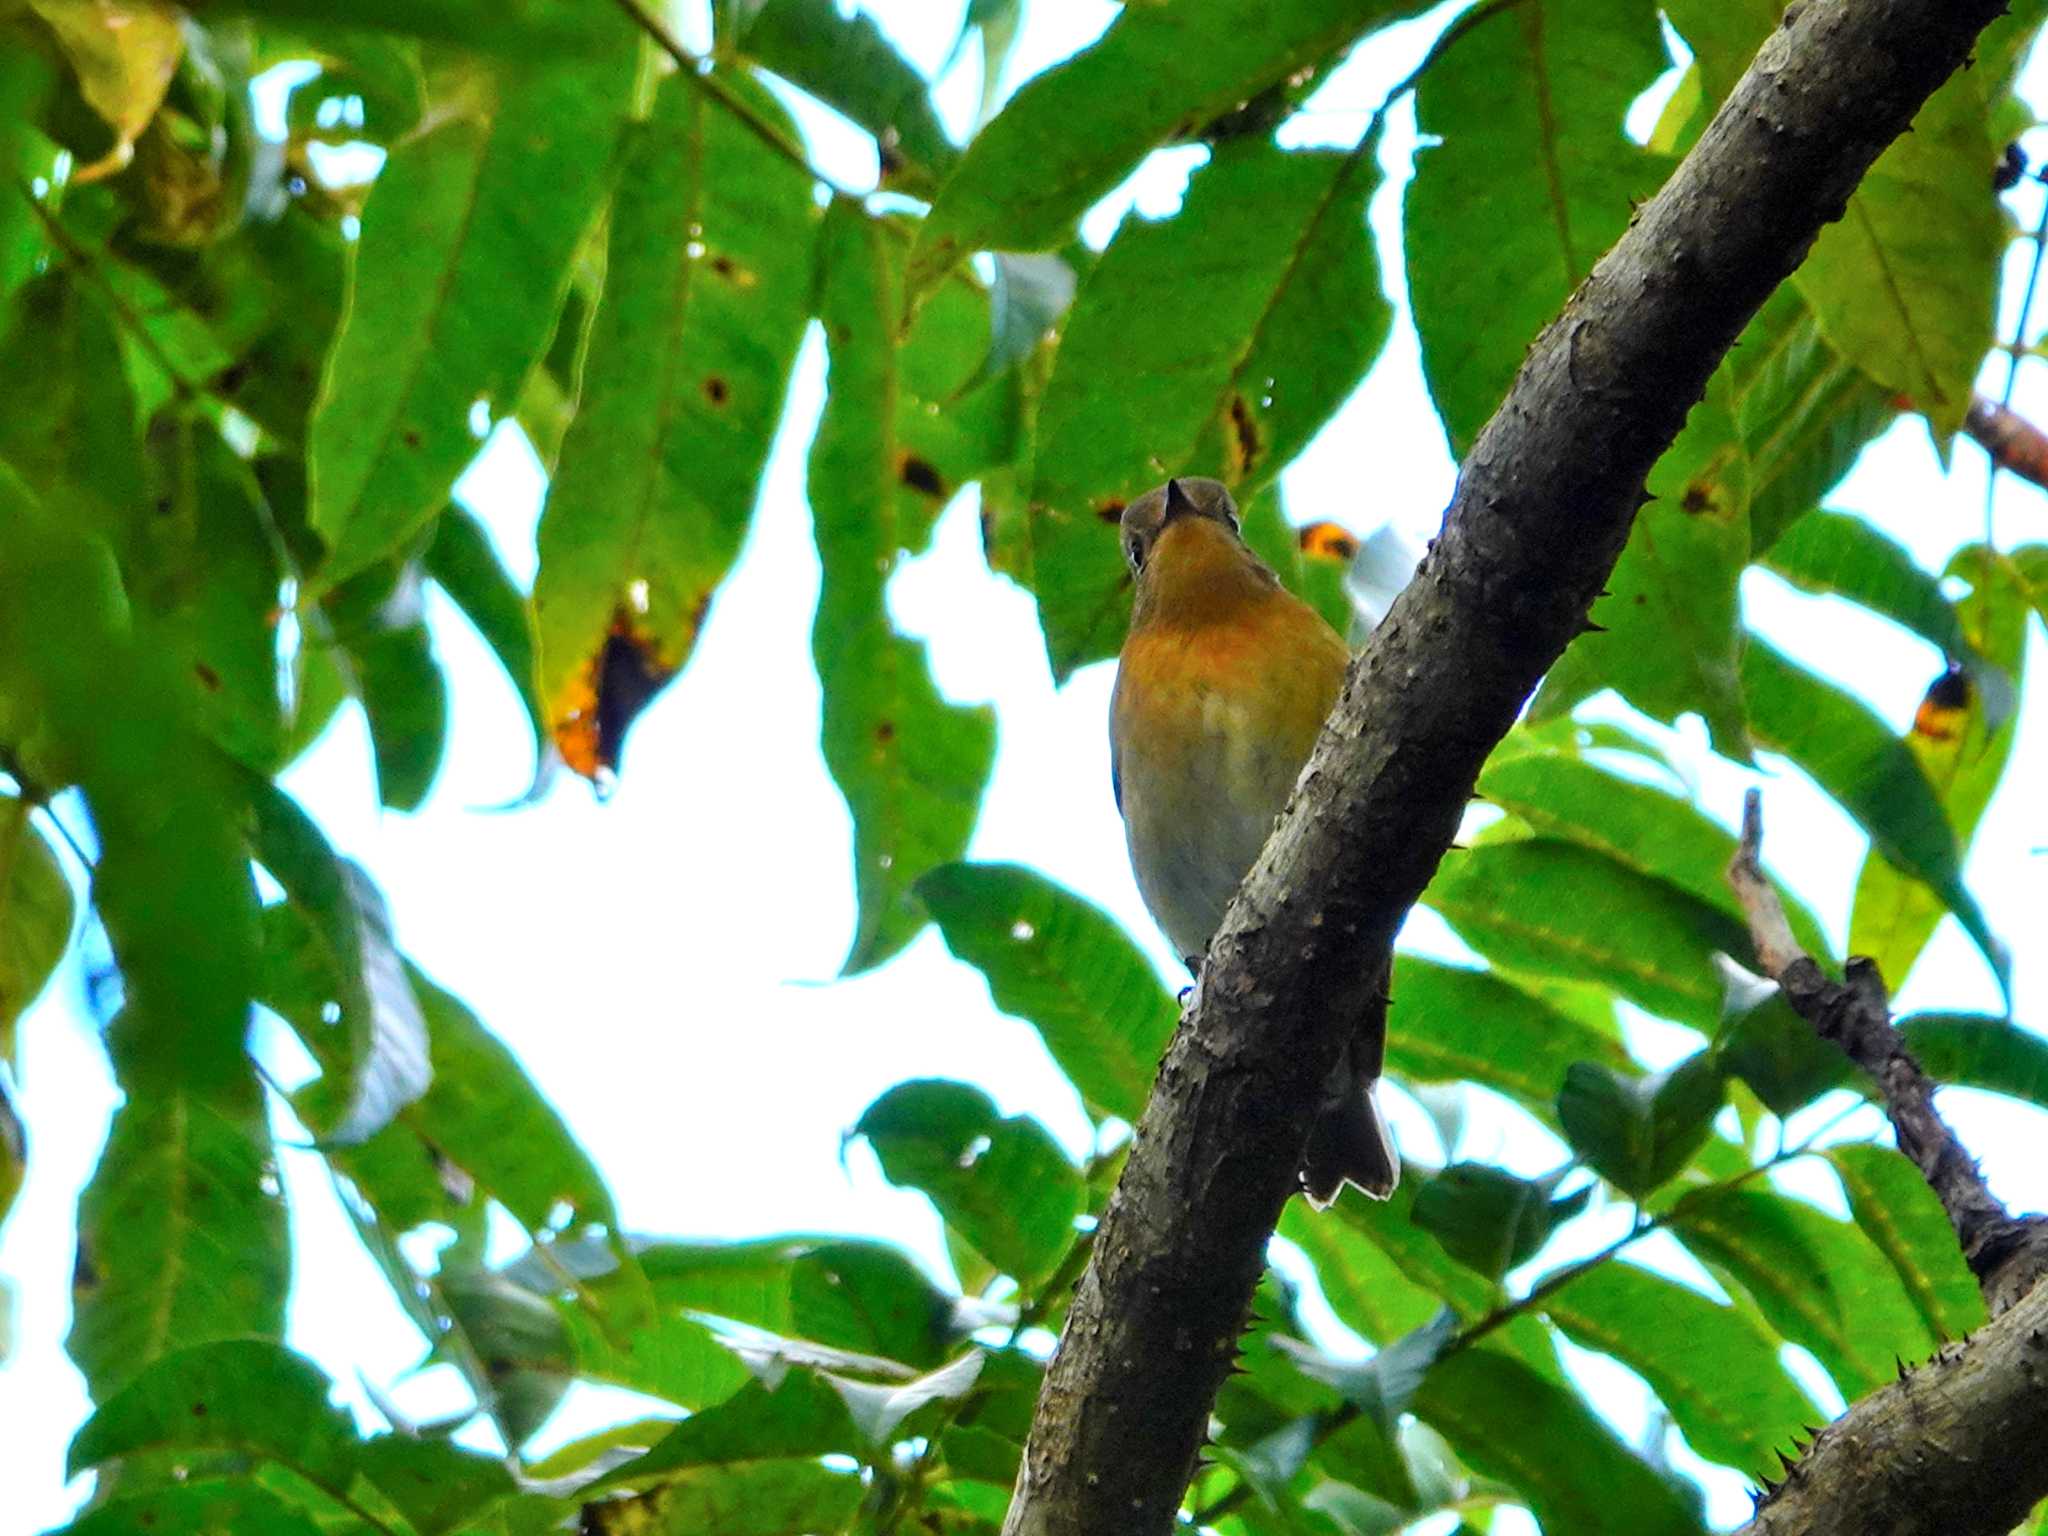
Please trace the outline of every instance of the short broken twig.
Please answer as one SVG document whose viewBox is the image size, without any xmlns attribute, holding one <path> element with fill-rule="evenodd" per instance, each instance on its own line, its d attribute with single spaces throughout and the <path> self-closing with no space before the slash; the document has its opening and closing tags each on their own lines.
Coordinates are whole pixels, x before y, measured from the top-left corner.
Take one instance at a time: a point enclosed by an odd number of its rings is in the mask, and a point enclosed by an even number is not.
<svg viewBox="0 0 2048 1536">
<path fill-rule="evenodd" d="M 1876 1082 L 1902 1154 L 1914 1162 L 1946 1211 L 1962 1251 L 1994 1316 L 2019 1299 L 2048 1267 L 2048 1222 L 2013 1218 L 1988 1187 L 1972 1158 L 1935 1109 L 1933 1083 L 1892 1023 L 1886 986 L 1874 962 L 1859 956 L 1847 961 L 1843 982 L 1833 980 L 1798 946 L 1777 893 L 1761 867 L 1761 795 L 1753 788 L 1746 797 L 1740 845 L 1727 874 L 1747 918 L 1759 959 L 1792 1008 Z"/>
</svg>

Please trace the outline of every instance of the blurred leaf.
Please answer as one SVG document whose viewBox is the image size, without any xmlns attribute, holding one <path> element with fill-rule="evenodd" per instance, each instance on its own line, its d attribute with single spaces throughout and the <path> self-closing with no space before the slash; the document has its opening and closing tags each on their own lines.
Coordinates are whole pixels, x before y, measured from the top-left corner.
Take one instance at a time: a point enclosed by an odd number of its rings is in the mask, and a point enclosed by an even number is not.
<svg viewBox="0 0 2048 1536">
<path fill-rule="evenodd" d="M 763 0 L 754 11 L 738 41 L 740 51 L 844 114 L 875 137 L 879 154 L 881 188 L 928 198 L 960 157 L 931 104 L 929 83 L 899 53 L 871 18 L 862 14 L 845 15 L 831 0 Z"/>
<path fill-rule="evenodd" d="M 1374 1420 L 1384 1435 L 1392 1438 L 1430 1368 L 1441 1355 L 1455 1333 L 1456 1313 L 1444 1307 L 1429 1321 L 1392 1340 L 1366 1361 L 1341 1360 L 1302 1345 L 1285 1351 L 1305 1374 L 1331 1385 Z"/>
<path fill-rule="evenodd" d="M 702 1322 L 686 1316 L 664 1315 L 624 1333 L 616 1326 L 614 1310 L 600 1312 L 578 1298 L 560 1300 L 555 1309 L 567 1347 L 567 1377 L 617 1386 L 694 1411 L 725 1400 L 743 1387 L 752 1373 L 727 1340 Z"/>
<path fill-rule="evenodd" d="M 92 179 L 124 167 L 136 139 L 154 117 L 183 55 L 184 40 L 177 11 L 158 0 L 28 0 L 30 7 L 47 23 L 74 69 L 82 97 L 115 131 L 116 147 L 101 166 L 81 168 L 81 179 Z"/>
<path fill-rule="evenodd" d="M 1928 689 L 1906 741 L 1953 830 L 1960 856 L 1966 856 L 1983 815 L 2003 775 L 2018 729 L 2015 695 L 2024 678 L 2028 608 L 2025 576 L 2010 562 L 1977 546 L 1960 551 L 1949 565 L 1949 577 L 1970 580 L 1973 589 L 1956 611 L 1966 646 L 1952 655 L 1983 657 L 1974 669 L 1945 672 Z M 1872 850 L 1866 853 L 1851 912 L 1849 953 L 1871 956 L 1892 989 L 1902 988 L 1944 913 L 1940 896 Z"/>
<path fill-rule="evenodd" d="M 42 991 L 68 947 L 75 918 L 75 896 L 54 851 L 41 830 L 31 824 L 29 804 L 17 797 L 0 793 L 0 1057 L 14 1057 L 16 1024 Z"/>
<path fill-rule="evenodd" d="M 1956 837 L 1932 788 L 1910 749 L 1858 700 L 1790 662 L 1752 634 L 1743 657 L 1743 682 L 1757 743 L 1786 756 L 1807 773 L 1869 833 L 1873 847 L 1898 868 L 1923 881 L 1957 917 L 2008 989 L 2010 964 L 1975 901 L 1963 885 Z"/>
<path fill-rule="evenodd" d="M 867 1490 L 858 1474 L 833 1470 L 815 1459 L 737 1463 L 688 1469 L 652 1492 L 625 1499 L 587 1503 L 583 1508 L 579 1530 L 586 1536 L 687 1536 L 715 1530 L 721 1536 L 813 1536 L 847 1530 Z"/>
<path fill-rule="evenodd" d="M 1881 433 L 1898 414 L 1887 392 L 1841 358 L 1823 338 L 1795 283 L 1783 283 L 1742 334 L 1722 365 L 1734 384 L 1739 425 L 1750 462 L 1750 532 L 1753 552 L 1770 550 L 1786 529 L 1817 506 L 1842 478 L 1865 445 Z M 1775 7 L 1765 27 L 1776 24 Z"/>
<path fill-rule="evenodd" d="M 1712 1121 L 1724 1102 L 1724 1081 L 1711 1052 L 1700 1052 L 1669 1071 L 1643 1076 L 1616 1072 L 1592 1062 L 1576 1062 L 1568 1069 L 1557 1103 L 1558 1118 L 1572 1147 L 1596 1170 L 1625 1193 L 1637 1199 L 1668 1181 L 1692 1159 L 1710 1134 Z"/>
<path fill-rule="evenodd" d="M 423 558 L 423 573 L 436 582 L 472 624 L 498 660 L 526 712 L 534 732 L 537 762 L 548 746 L 546 718 L 536 685 L 534 620 L 531 605 L 500 560 L 488 530 L 474 515 L 459 507 L 449 507 L 437 519 L 434 538 Z"/>
<path fill-rule="evenodd" d="M 1773 1113 L 1787 1117 L 1831 1089 L 1845 1085 L 1852 1078 L 1853 1066 L 1838 1047 L 1818 1035 L 1811 1024 L 1794 1012 L 1777 985 L 1746 975 L 1731 985 L 1727 1007 L 1712 1050 L 1721 1068 L 1743 1080 Z"/>
<path fill-rule="evenodd" d="M 869 1446 L 886 1446 L 913 1414 L 934 1403 L 961 1400 L 972 1390 L 987 1357 L 974 1349 L 947 1365 L 924 1374 L 907 1383 L 881 1385 L 829 1374 L 827 1379 Z"/>
<path fill-rule="evenodd" d="M 1538 721 L 1604 686 L 1616 689 L 1638 710 L 1668 725 L 1690 711 L 1706 719 L 1716 751 L 1738 761 L 1748 761 L 1748 738 L 1737 668 L 1740 646 L 1737 583 L 1752 551 L 1748 521 L 1749 465 L 1736 425 L 1732 392 L 1725 371 L 1716 375 L 1677 440 L 1652 469 L 1646 487 L 1653 499 L 1637 513 L 1627 544 L 1588 616 L 1592 628 L 1577 637 L 1553 669 L 1529 715 Z"/>
<path fill-rule="evenodd" d="M 570 1345 L 562 1318 L 550 1300 L 498 1272 L 464 1263 L 444 1249 L 431 1289 L 444 1306 L 450 1334 L 435 1341 L 435 1354 L 463 1371 L 482 1409 L 494 1420 L 507 1445 L 517 1451 L 549 1417 L 569 1388 L 572 1364 Z"/>
<path fill-rule="evenodd" d="M 33 47 L 12 46 L 0 53 L 0 176 L 8 184 L 0 193 L 0 299 L 8 296 L 37 270 L 47 239 L 45 230 L 23 189 L 48 180 L 58 148 L 38 130 L 45 104 L 56 89 L 56 65 Z"/>
<path fill-rule="evenodd" d="M 915 888 L 955 956 L 983 971 L 996 1007 L 1031 1023 L 1095 1116 L 1113 1115 L 1135 1124 L 1146 1102 L 1161 1054 L 1178 1018 L 1178 1006 L 1142 954 L 1112 919 L 1079 897 L 1023 866 L 961 863 L 940 866 L 923 877 Z"/>
<path fill-rule="evenodd" d="M 246 1478 L 211 1478 L 153 1488 L 130 1496 L 117 1496 L 91 1509 L 63 1529 L 66 1536 L 129 1536 L 145 1530 L 151 1536 L 286 1536 L 319 1536 L 320 1528 L 312 1519 Z"/>
<path fill-rule="evenodd" d="M 610 1471 L 584 1491 L 591 1495 L 616 1487 L 644 1486 L 652 1479 L 686 1468 L 767 1461 L 785 1461 L 861 1450 L 861 1441 L 843 1400 L 817 1372 L 792 1370 L 773 1388 L 758 1380 L 751 1381 L 730 1399 L 699 1411 L 675 1426 L 641 1456 Z"/>
<path fill-rule="evenodd" d="M 1987 1321 L 1985 1303 L 1942 1205 L 1912 1162 L 1892 1148 L 1867 1143 L 1829 1147 L 1825 1154 L 1840 1177 L 1856 1224 L 1891 1264 L 1933 1336 L 1942 1341 L 1964 1338 Z"/>
<path fill-rule="evenodd" d="M 1781 1473 L 1776 1452 L 1793 1446 L 1820 1413 L 1778 1361 L 1779 1342 L 1744 1312 L 1715 1302 L 1684 1284 L 1627 1263 L 1610 1261 L 1587 1270 L 1545 1299 L 1544 1311 L 1577 1345 L 1610 1355 L 1645 1378 L 1700 1456 L 1734 1467 L 1757 1481 Z"/>
<path fill-rule="evenodd" d="M 1447 856 L 1423 898 L 1470 944 L 1501 965 L 1530 973 L 1594 981 L 1665 1017 L 1711 1030 L 1719 1015 L 1722 989 L 1710 958 L 1716 950 L 1747 957 L 1750 943 L 1742 923 L 1661 880 L 1651 879 L 1579 844 L 1538 839 L 1483 844 Z"/>
<path fill-rule="evenodd" d="M 851 1134 L 867 1137 L 891 1182 L 924 1191 L 946 1221 L 981 1253 L 1026 1288 L 1049 1275 L 1075 1239 L 1073 1221 L 1082 1208 L 1081 1178 L 1043 1127 L 1026 1117 L 1001 1117 L 986 1094 L 965 1084 L 927 1080 L 897 1085 L 867 1108 Z"/>
<path fill-rule="evenodd" d="M 2048 1040 L 1999 1018 L 1956 1013 L 1921 1013 L 1897 1021 L 1910 1050 L 1938 1083 L 1982 1089 L 2048 1108 Z"/>
<path fill-rule="evenodd" d="M 448 717 L 447 689 L 425 617 L 422 568 L 415 560 L 383 560 L 330 591 L 320 615 L 309 622 L 314 645 L 335 647 L 334 657 L 363 706 L 374 750 L 380 801 L 390 810 L 417 811 L 431 788 L 445 754 Z"/>
<path fill-rule="evenodd" d="M 1405 1196 L 1396 1191 L 1403 1210 L 1382 1220 L 1380 1205 L 1368 1210 L 1347 1200 L 1320 1214 L 1308 1210 L 1303 1202 L 1291 1202 L 1283 1209 L 1278 1234 L 1298 1245 L 1314 1265 L 1322 1292 L 1340 1321 L 1371 1342 L 1383 1345 L 1427 1323 L 1445 1299 L 1429 1282 L 1419 1280 L 1379 1236 L 1398 1232 L 1415 1258 L 1425 1256 L 1454 1279 L 1447 1288 L 1456 1291 L 1465 1311 L 1484 1308 L 1485 1287 L 1463 1270 L 1449 1268 L 1433 1241 L 1408 1223 L 1407 1213 L 1415 1201 L 1412 1188 Z"/>
<path fill-rule="evenodd" d="M 671 75 L 656 90 L 653 116 L 632 134 L 611 216 L 605 292 L 590 339 L 577 412 L 565 438 L 538 534 L 540 562 L 535 588 L 541 694 L 552 733 L 571 767 L 589 777 L 615 766 L 626 728 L 650 695 L 686 663 L 712 599 L 745 539 L 805 317 L 816 215 L 807 180 L 687 81 Z M 733 71 L 720 78 L 758 113 L 781 125 L 787 114 L 749 77 Z"/>
<path fill-rule="evenodd" d="M 351 0 L 342 12 L 350 28 L 449 43 L 474 52 L 547 60 L 594 55 L 616 55 L 632 36 L 629 22 L 572 0 L 516 0 L 486 28 L 478 26 L 473 0 Z M 188 8 L 199 16 L 251 14 L 265 20 L 331 26 L 338 14 L 332 0 L 195 0 Z"/>
<path fill-rule="evenodd" d="M 1686 1197 L 1674 1210 L 1674 1230 L 1721 1278 L 1731 1278 L 1748 1292 L 1772 1326 L 1788 1340 L 1811 1351 L 1850 1401 L 1894 1378 L 1898 1361 L 1918 1362 L 1932 1352 L 1934 1341 L 1911 1299 L 1885 1260 L 1857 1228 L 1800 1201 L 1753 1187 L 1710 1190 Z"/>
<path fill-rule="evenodd" d="M 1075 297 L 1078 279 L 1074 265 L 1060 253 L 998 253 L 992 257 L 991 318 L 988 351 L 972 380 L 973 385 L 1012 370 L 1035 351 L 1053 329 L 1061 324 Z"/>
<path fill-rule="evenodd" d="M 1529 1506 L 1545 1530 L 1575 1536 L 1699 1536 L 1704 1527 L 1670 1483 L 1625 1448 L 1571 1389 L 1547 1380 L 1516 1359 L 1484 1346 L 1450 1354 L 1435 1364 L 1416 1399 L 1414 1412 L 1441 1432 L 1474 1469 L 1507 1483 Z"/>
<path fill-rule="evenodd" d="M 1943 445 L 1962 423 L 1980 365 L 1993 342 L 1994 304 L 1999 268 L 2008 239 L 2007 221 L 1985 184 L 1996 158 L 1980 82 L 1974 72 L 1960 71 L 1929 98 L 1905 133 L 1875 162 L 1851 195 L 1845 217 L 1825 226 L 1794 278 L 1824 333 L 1843 354 L 1879 384 L 1910 399 Z"/>
<path fill-rule="evenodd" d="M 425 1092 L 431 1080 L 427 1024 L 393 941 L 389 910 L 380 891 L 357 865 L 337 858 L 318 828 L 286 794 L 252 775 L 249 798 L 254 811 L 254 854 L 284 889 L 293 918 L 274 912 L 264 922 L 273 999 L 291 998 L 292 1006 L 281 1010 L 323 1069 L 321 1081 L 301 1091 L 294 1105 L 309 1127 L 327 1141 L 350 1145 L 364 1141 Z"/>
<path fill-rule="evenodd" d="M 1478 793 L 1526 823 L 1542 838 L 1565 840 L 1592 849 L 1642 875 L 1668 883 L 1737 922 L 1747 922 L 1725 874 L 1738 846 L 1735 837 L 1687 802 L 1652 786 L 1609 773 L 1583 759 L 1554 753 L 1531 753 L 1489 763 L 1478 780 Z M 1780 887 L 1779 893 L 1796 936 L 1813 955 L 1826 955 L 1830 949 L 1818 920 L 1798 898 Z"/>
<path fill-rule="evenodd" d="M 1653 193 L 1669 166 L 1628 141 L 1622 127 L 1629 106 L 1668 66 L 1654 11 L 1634 0 L 1535 0 L 1496 11 L 1454 40 L 1421 78 L 1415 106 L 1424 140 L 1404 207 L 1404 242 L 1425 380 L 1445 424 L 1454 456 L 1462 458 L 1504 395 L 1531 342 L 1561 308 L 1572 290 L 1627 227 L 1633 207 Z M 1473 211 L 1485 209 L 1487 238 L 1472 238 Z"/>
<path fill-rule="evenodd" d="M 1461 1162 L 1444 1169 L 1417 1192 L 1412 1213 L 1413 1224 L 1433 1234 L 1448 1254 L 1484 1277 L 1495 1280 L 1533 1256 L 1559 1224 L 1583 1210 L 1590 1196 L 1590 1186 L 1557 1200 L 1552 1198 L 1556 1180 L 1530 1181 L 1491 1165 Z"/>
<path fill-rule="evenodd" d="M 5 1077 L 0 1077 L 0 1229 L 4 1227 L 25 1179 L 28 1152 L 25 1128 L 11 1098 Z M 0 1285 L 0 1361 L 4 1361 L 11 1352 L 11 1290 Z"/>
<path fill-rule="evenodd" d="M 952 54 L 941 71 L 942 76 L 949 70 L 965 46 L 970 33 L 979 33 L 982 75 L 977 125 L 987 121 L 1000 95 L 1005 66 L 1012 50 L 1022 14 L 1023 0 L 968 0 L 963 15 L 961 29 Z"/>
<path fill-rule="evenodd" d="M 278 1193 L 270 1132 L 259 1088 L 250 1077 L 235 1091 L 151 1081 L 149 1057 L 160 1047 L 132 1008 L 115 1021 L 109 1041 L 128 1099 L 117 1112 L 100 1163 L 80 1199 L 73 1324 L 65 1346 L 100 1403 L 144 1369 L 175 1351 L 229 1337 L 282 1337 L 291 1264 L 284 1207 Z"/>
<path fill-rule="evenodd" d="M 567 284 L 571 259 L 607 185 L 613 143 L 625 112 L 637 51 L 620 46 L 594 63 L 470 74 L 481 102 L 393 148 L 362 215 L 362 233 L 352 250 L 348 307 L 330 356 L 311 428 L 311 522 L 329 546 L 320 581 L 328 588 L 393 553 L 445 505 L 451 484 L 479 446 L 469 418 L 477 401 L 509 414 L 522 379 L 545 349 Z"/>
<path fill-rule="evenodd" d="M 1386 1058 L 1388 1070 L 1406 1080 L 1426 1082 L 1476 1081 L 1510 1096 L 1540 1114 L 1548 1115 L 1572 1062 L 1598 1061 L 1621 1067 L 1629 1060 L 1617 1041 L 1564 1014 L 1491 972 L 1452 966 L 1413 955 L 1395 956 Z"/>
<path fill-rule="evenodd" d="M 963 855 L 994 758 L 995 724 L 991 709 L 950 705 L 935 688 L 921 644 L 898 635 L 889 621 L 885 588 L 907 525 L 919 515 L 905 493 L 892 405 L 898 388 L 895 250 L 880 227 L 855 205 L 841 202 L 826 217 L 821 305 L 829 352 L 829 394 L 810 457 L 808 491 L 823 574 L 811 641 L 823 697 L 821 749 L 852 814 L 858 920 L 844 970 L 849 974 L 876 966 L 909 944 L 926 920 L 910 892 L 924 872 Z"/>
<path fill-rule="evenodd" d="M 1303 67 L 1337 52 L 1357 37 L 1423 8 L 1412 0 L 1281 0 L 1249 11 L 1221 0 L 1204 0 L 1167 11 L 1144 6 L 1124 11 L 1096 43 L 1026 83 L 975 139 L 938 194 L 909 265 L 913 292 L 928 290 L 941 275 L 974 250 L 1046 250 L 1067 236 L 1075 221 L 1151 150 L 1175 136 L 1193 131 Z"/>
<path fill-rule="evenodd" d="M 1363 214 L 1379 175 L 1371 141 L 1355 152 L 1278 150 L 1260 138 L 1222 146 L 1192 179 L 1180 213 L 1159 223 L 1128 219 L 1082 287 L 1066 324 L 1038 418 L 1031 502 L 1035 584 L 1056 676 L 1115 650 L 1128 612 L 1129 578 L 1114 534 L 1122 505 L 1174 472 L 1214 474 L 1248 490 L 1276 476 L 1350 393 L 1379 350 L 1391 323 Z"/>
<path fill-rule="evenodd" d="M 789 1332 L 806 1339 L 921 1366 L 934 1365 L 944 1358 L 957 1338 L 951 1297 L 939 1290 L 901 1250 L 874 1242 L 849 1241 L 816 1243 L 793 1256 L 788 1275 Z"/>
</svg>

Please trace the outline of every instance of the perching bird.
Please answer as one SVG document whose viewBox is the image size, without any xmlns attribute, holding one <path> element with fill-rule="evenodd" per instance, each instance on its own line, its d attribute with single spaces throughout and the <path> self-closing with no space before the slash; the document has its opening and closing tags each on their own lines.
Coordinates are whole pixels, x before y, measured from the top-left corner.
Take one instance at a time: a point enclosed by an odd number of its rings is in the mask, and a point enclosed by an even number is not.
<svg viewBox="0 0 2048 1536">
<path fill-rule="evenodd" d="M 1140 892 L 1149 910 L 1192 971 L 1198 967 L 1232 897 L 1267 840 L 1338 694 L 1350 659 L 1347 645 L 1313 608 L 1288 591 L 1241 539 L 1236 508 L 1225 486 L 1211 479 L 1177 478 L 1131 503 L 1120 516 L 1122 547 L 1135 579 L 1134 605 L 1110 710 L 1113 786 Z M 1373 1197 L 1386 1198 L 1398 1182 L 1399 1160 L 1371 1096 L 1384 1042 L 1376 1028 L 1362 1031 L 1334 1076 L 1306 1152 L 1300 1179 L 1312 1204 L 1327 1205 L 1348 1180 Z"/>
</svg>

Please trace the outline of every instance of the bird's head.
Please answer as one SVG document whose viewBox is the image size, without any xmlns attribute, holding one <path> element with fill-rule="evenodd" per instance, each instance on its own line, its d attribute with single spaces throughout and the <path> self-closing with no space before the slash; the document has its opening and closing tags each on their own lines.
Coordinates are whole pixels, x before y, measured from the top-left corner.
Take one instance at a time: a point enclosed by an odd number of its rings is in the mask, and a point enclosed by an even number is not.
<svg viewBox="0 0 2048 1536">
<path fill-rule="evenodd" d="M 1238 510 L 1227 488 L 1218 480 L 1196 477 L 1174 478 L 1131 502 L 1120 516 L 1120 535 L 1124 556 L 1132 571 L 1137 590 L 1134 625 L 1170 615 L 1196 618 L 1196 611 L 1273 590 L 1278 581 L 1241 539 Z"/>
</svg>

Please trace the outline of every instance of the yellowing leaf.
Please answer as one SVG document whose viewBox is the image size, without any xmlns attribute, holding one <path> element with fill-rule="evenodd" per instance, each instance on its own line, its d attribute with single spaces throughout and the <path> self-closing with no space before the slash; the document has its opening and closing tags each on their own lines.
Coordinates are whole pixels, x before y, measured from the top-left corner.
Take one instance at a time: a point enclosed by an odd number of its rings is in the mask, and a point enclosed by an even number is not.
<svg viewBox="0 0 2048 1536">
<path fill-rule="evenodd" d="M 81 95 L 115 129 L 116 145 L 101 161 L 72 173 L 75 181 L 88 181 L 120 171 L 132 158 L 134 141 L 153 118 L 183 55 L 183 38 L 177 13 L 169 5 L 150 0 L 29 0 L 32 7 L 56 36 L 76 72 Z"/>
</svg>

